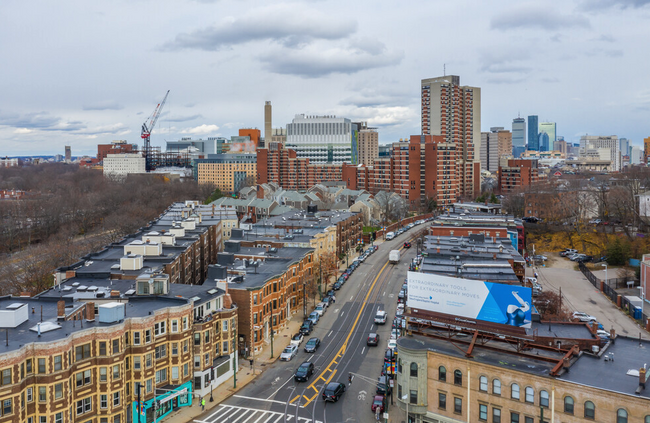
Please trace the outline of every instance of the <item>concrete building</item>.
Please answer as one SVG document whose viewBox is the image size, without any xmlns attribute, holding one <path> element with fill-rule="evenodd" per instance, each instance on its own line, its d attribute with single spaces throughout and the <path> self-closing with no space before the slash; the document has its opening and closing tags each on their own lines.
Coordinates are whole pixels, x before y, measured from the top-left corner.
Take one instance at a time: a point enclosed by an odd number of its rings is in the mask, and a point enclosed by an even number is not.
<svg viewBox="0 0 650 423">
<path fill-rule="evenodd" d="M 126 178 L 127 174 L 141 174 L 146 173 L 146 159 L 139 153 L 126 153 L 122 154 L 109 154 L 104 158 L 103 173 L 105 177 L 120 179 Z"/>
<path fill-rule="evenodd" d="M 605 149 L 609 151 L 609 160 L 611 160 L 611 166 L 610 171 L 614 171 L 617 172 L 621 170 L 622 161 L 619 140 L 617 136 L 592 136 L 586 135 L 581 137 L 580 142 L 581 156 L 583 150 L 586 151 L 594 149 L 598 150 Z M 600 160 L 608 160 L 604 156 L 604 152 L 599 152 Z"/>
<path fill-rule="evenodd" d="M 200 139 L 193 140 L 190 136 L 177 141 L 166 141 L 166 149 L 168 153 L 178 153 L 187 152 L 193 147 L 199 155 L 218 154 L 223 154 L 229 151 L 229 143 L 228 139 L 221 137 L 208 137 L 206 140 Z"/>
<path fill-rule="evenodd" d="M 199 184 L 207 184 L 219 189 L 225 193 L 234 193 L 238 191 L 246 185 L 255 185 L 257 174 L 257 156 L 253 153 L 247 153 L 241 154 L 231 153 L 229 154 L 222 154 L 210 155 L 205 159 L 194 160 L 194 166 L 193 170 L 195 178 Z"/>
<path fill-rule="evenodd" d="M 548 151 L 554 148 L 554 144 L 557 139 L 556 132 L 556 123 L 552 122 L 543 122 L 539 124 L 539 135 L 540 145 L 539 151 Z M 544 133 L 547 136 L 543 136 Z"/>
<path fill-rule="evenodd" d="M 70 163 L 72 159 L 71 158 L 71 147 L 69 146 L 65 146 L 65 161 L 68 163 Z"/>
<path fill-rule="evenodd" d="M 272 132 L 272 106 L 271 101 L 265 101 L 264 112 L 264 142 L 268 144 L 271 140 L 273 135 Z M 266 147 L 266 144 L 263 146 L 261 147 Z"/>
<path fill-rule="evenodd" d="M 499 158 L 505 156 L 510 156 L 513 150 L 512 133 L 506 130 L 502 127 L 492 127 L 489 132 L 481 132 L 481 148 L 480 152 L 481 166 L 481 170 L 487 170 L 494 173 L 498 172 L 499 162 Z"/>
<path fill-rule="evenodd" d="M 4 158 L 0 158 L 0 167 L 9 167 L 18 166 L 20 161 L 16 158 L 10 158 L 6 157 Z"/>
<path fill-rule="evenodd" d="M 450 75 L 441 77 L 425 79 L 421 80 L 421 121 L 422 135 L 442 136 L 445 143 L 455 145 L 457 162 L 456 167 L 460 195 L 473 197 L 480 192 L 480 160 L 479 156 L 481 147 L 481 91 L 479 87 L 461 86 L 459 76 Z"/>
<path fill-rule="evenodd" d="M 376 128 L 369 128 L 365 122 L 361 122 L 358 126 L 357 136 L 358 144 L 358 157 L 357 164 L 372 165 L 374 160 L 378 159 L 379 155 L 378 133 Z"/>
<path fill-rule="evenodd" d="M 108 154 L 136 153 L 137 149 L 137 145 L 133 144 L 129 144 L 126 140 L 115 140 L 108 144 L 97 144 L 97 158 L 100 162 L 104 160 Z"/>
<path fill-rule="evenodd" d="M 619 148 L 621 152 L 621 155 L 625 156 L 629 156 L 630 154 L 630 147 L 631 149 L 630 141 L 626 138 L 620 138 L 619 141 Z"/>
<path fill-rule="evenodd" d="M 532 150 L 539 151 L 539 137 L 538 116 L 536 115 L 529 115 L 528 118 L 528 145 L 527 149 Z"/>
<path fill-rule="evenodd" d="M 352 138 L 352 123 L 349 119 L 332 116 L 307 116 L 303 114 L 295 116 L 291 123 L 287 124 L 287 134 L 286 147 L 295 151 L 297 159 L 309 159 L 312 164 L 333 163 L 331 164 L 353 163 Z"/>
<path fill-rule="evenodd" d="M 629 151 L 630 149 L 630 164 L 633 165 L 639 165 L 644 163 L 643 158 L 643 152 L 639 146 L 630 146 Z"/>
<path fill-rule="evenodd" d="M 512 140 L 513 150 L 512 154 L 516 157 L 518 157 L 515 153 L 515 148 L 520 148 L 522 152 L 525 150 L 526 142 L 526 120 L 521 117 L 513 119 L 512 126 Z"/>
<path fill-rule="evenodd" d="M 568 146 L 566 141 L 563 138 L 558 140 L 554 143 L 553 148 L 554 151 L 558 151 L 565 155 L 565 158 L 568 154 Z"/>
</svg>

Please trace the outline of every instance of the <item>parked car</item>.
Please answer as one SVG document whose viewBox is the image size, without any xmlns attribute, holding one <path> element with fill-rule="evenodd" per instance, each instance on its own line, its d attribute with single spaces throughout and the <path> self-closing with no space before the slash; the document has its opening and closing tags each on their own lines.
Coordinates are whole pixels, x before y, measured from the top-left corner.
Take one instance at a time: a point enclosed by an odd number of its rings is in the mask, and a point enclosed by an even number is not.
<svg viewBox="0 0 650 423">
<path fill-rule="evenodd" d="M 314 371 L 314 367 L 313 363 L 309 362 L 303 362 L 296 371 L 294 375 L 294 379 L 299 382 L 305 381 L 304 382 L 308 381 L 311 376 L 313 375 Z"/>
<path fill-rule="evenodd" d="M 537 261 L 546 261 L 549 259 L 546 256 L 542 255 L 537 255 L 533 256 L 533 259 Z"/>
<path fill-rule="evenodd" d="M 367 340 L 367 345 L 370 346 L 377 346 L 379 342 L 379 334 L 375 333 L 370 333 Z"/>
<path fill-rule="evenodd" d="M 322 398 L 326 401 L 337 402 L 346 390 L 345 384 L 338 382 L 330 382 L 325 388 L 322 394 Z"/>
<path fill-rule="evenodd" d="M 391 350 L 395 351 L 396 347 L 397 347 L 397 343 L 396 339 L 392 339 L 392 337 L 388 342 L 388 343 L 387 347 Z"/>
<path fill-rule="evenodd" d="M 385 405 L 386 401 L 384 396 L 382 395 L 375 395 L 373 399 L 373 401 L 371 405 L 371 411 L 375 413 L 376 413 L 376 409 L 379 408 L 379 413 L 383 413 L 385 409 Z"/>
<path fill-rule="evenodd" d="M 384 361 L 385 363 L 389 363 L 395 361 L 397 356 L 397 351 L 395 351 L 389 348 L 387 348 L 385 352 Z"/>
<path fill-rule="evenodd" d="M 334 283 L 333 288 L 334 290 L 338 290 L 340 289 L 342 285 L 341 283 L 337 281 L 338 282 Z"/>
<path fill-rule="evenodd" d="M 564 251 L 560 252 L 560 255 L 566 257 L 567 257 L 573 254 L 577 254 L 578 253 L 577 250 L 573 249 L 565 249 Z"/>
<path fill-rule="evenodd" d="M 319 314 L 319 316 L 322 316 L 324 314 L 325 310 L 325 306 L 319 303 L 314 310 L 315 313 Z"/>
<path fill-rule="evenodd" d="M 312 321 L 315 326 L 318 323 L 320 316 L 317 312 L 312 312 L 308 317 L 308 319 Z"/>
<path fill-rule="evenodd" d="M 598 329 L 597 331 L 597 335 L 602 338 L 610 339 L 610 333 L 604 330 Z"/>
<path fill-rule="evenodd" d="M 597 318 L 586 313 L 578 311 L 574 311 L 572 315 L 573 318 L 578 320 L 582 322 L 593 322 L 597 321 Z"/>
<path fill-rule="evenodd" d="M 298 348 L 296 345 L 288 345 L 282 352 L 280 356 L 280 360 L 283 361 L 289 361 L 297 354 Z"/>
<path fill-rule="evenodd" d="M 311 337 L 307 342 L 304 348 L 304 351 L 308 353 L 313 353 L 317 350 L 320 345 L 320 339 L 316 337 Z"/>
<path fill-rule="evenodd" d="M 290 343 L 293 345 L 299 346 L 302 341 L 303 341 L 304 337 L 305 336 L 301 333 L 299 332 L 293 336 Z"/>
<path fill-rule="evenodd" d="M 589 221 L 589 224 L 597 225 L 601 223 L 603 221 L 600 219 L 593 219 Z"/>
<path fill-rule="evenodd" d="M 308 320 L 306 320 L 302 325 L 299 331 L 304 335 L 308 335 L 312 333 L 313 327 L 314 326 L 312 321 Z"/>
<path fill-rule="evenodd" d="M 391 394 L 392 388 L 390 387 L 389 380 L 387 376 L 380 376 L 378 382 L 376 389 L 376 393 L 380 395 L 383 395 L 388 396 Z"/>
</svg>

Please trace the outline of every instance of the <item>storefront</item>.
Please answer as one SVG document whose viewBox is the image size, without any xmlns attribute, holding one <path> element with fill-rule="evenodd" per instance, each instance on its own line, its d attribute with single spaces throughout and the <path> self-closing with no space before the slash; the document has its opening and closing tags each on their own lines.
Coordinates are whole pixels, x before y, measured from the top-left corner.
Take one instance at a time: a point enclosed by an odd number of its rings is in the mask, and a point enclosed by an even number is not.
<svg viewBox="0 0 650 423">
<path fill-rule="evenodd" d="M 161 389 L 156 389 L 156 397 L 152 399 L 145 401 L 139 406 L 138 402 L 134 401 L 132 406 L 133 408 L 134 423 L 157 423 L 173 411 L 177 410 L 181 407 L 192 406 L 192 382 L 187 382 L 181 385 L 168 385 Z"/>
</svg>

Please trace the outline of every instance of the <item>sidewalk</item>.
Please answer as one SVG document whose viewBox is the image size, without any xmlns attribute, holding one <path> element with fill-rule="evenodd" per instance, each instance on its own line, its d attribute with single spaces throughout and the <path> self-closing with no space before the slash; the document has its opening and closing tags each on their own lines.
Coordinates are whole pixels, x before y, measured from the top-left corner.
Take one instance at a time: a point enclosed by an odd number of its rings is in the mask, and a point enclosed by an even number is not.
<svg viewBox="0 0 650 423">
<path fill-rule="evenodd" d="M 258 376 L 264 372 L 266 368 L 278 359 L 282 350 L 289 344 L 292 336 L 297 333 L 303 321 L 303 317 L 302 312 L 298 312 L 292 317 L 287 326 L 283 331 L 279 331 L 274 337 L 273 348 L 273 358 L 271 358 L 271 346 L 270 342 L 264 347 L 263 351 L 255 356 L 254 365 L 254 372 L 247 359 L 240 358 L 239 365 L 236 376 L 236 389 L 232 378 L 213 390 L 213 402 L 210 401 L 210 395 L 206 395 L 205 400 L 205 412 L 201 411 L 200 398 L 194 398 L 192 406 L 179 408 L 161 421 L 165 423 L 187 423 L 199 418 L 203 413 L 207 417 L 212 413 L 214 408 L 244 387 Z"/>
</svg>

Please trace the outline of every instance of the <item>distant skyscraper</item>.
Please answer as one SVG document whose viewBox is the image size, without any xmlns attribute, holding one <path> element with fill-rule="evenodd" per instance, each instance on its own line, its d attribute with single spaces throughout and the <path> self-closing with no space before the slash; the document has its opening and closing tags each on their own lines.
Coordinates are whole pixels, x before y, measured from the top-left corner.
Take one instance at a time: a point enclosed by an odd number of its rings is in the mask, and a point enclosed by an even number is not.
<svg viewBox="0 0 650 423">
<path fill-rule="evenodd" d="M 272 108 L 271 101 L 266 101 L 264 109 L 264 141 L 265 145 L 263 146 L 268 146 L 272 140 Z"/>
<path fill-rule="evenodd" d="M 538 123 L 538 115 L 529 115 L 528 118 L 528 150 L 539 151 L 539 140 L 538 136 L 539 132 Z"/>
<path fill-rule="evenodd" d="M 513 118 L 512 127 L 512 138 L 513 148 L 518 147 L 525 147 L 526 141 L 526 119 L 519 117 L 514 119 Z"/>
<path fill-rule="evenodd" d="M 69 146 L 65 146 L 65 161 L 67 162 L 71 162 L 71 147 Z"/>
<path fill-rule="evenodd" d="M 628 139 L 626 138 L 620 138 L 619 141 L 621 154 L 624 156 L 629 156 L 630 154 L 630 144 Z"/>
<path fill-rule="evenodd" d="M 549 135 L 545 132 L 540 132 L 538 136 L 538 143 L 539 149 L 536 151 L 549 151 L 549 147 L 550 139 Z"/>
<path fill-rule="evenodd" d="M 556 128 L 556 123 L 552 122 L 543 122 L 539 124 L 538 130 L 540 134 L 544 133 L 548 135 L 548 141 L 544 137 L 545 142 L 543 150 L 541 144 L 539 151 L 548 151 L 552 149 L 555 141 L 557 140 L 556 133 L 557 133 Z"/>
<path fill-rule="evenodd" d="M 438 135 L 444 137 L 445 142 L 454 144 L 458 153 L 457 166 L 459 190 L 459 194 L 474 197 L 480 190 L 480 166 L 479 159 L 481 139 L 481 88 L 466 86 L 460 86 L 460 76 L 448 75 L 446 76 L 421 80 L 421 135 Z"/>
<path fill-rule="evenodd" d="M 511 132 L 506 130 L 502 127 L 492 127 L 489 132 L 482 132 L 481 135 L 480 158 L 481 162 L 481 169 L 496 173 L 498 170 L 500 159 L 502 157 L 509 157 L 512 153 L 512 136 Z"/>
<path fill-rule="evenodd" d="M 298 158 L 308 158 L 313 164 L 332 163 L 338 164 L 345 163 L 356 163 L 358 153 L 356 143 L 354 147 L 354 162 L 353 157 L 352 123 L 349 119 L 332 116 L 314 116 L 296 115 L 292 122 L 287 125 L 286 147 L 295 151 Z"/>
<path fill-rule="evenodd" d="M 366 122 L 358 122 L 357 127 L 358 157 L 357 164 L 364 164 L 370 167 L 378 157 L 378 133 L 376 128 L 369 128 Z"/>
</svg>

